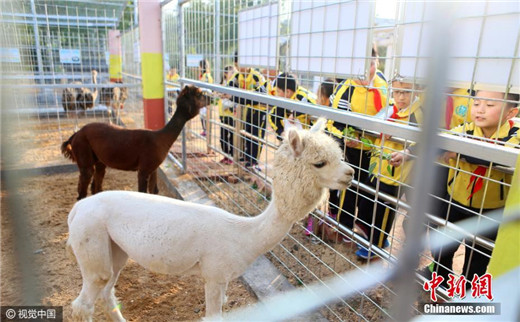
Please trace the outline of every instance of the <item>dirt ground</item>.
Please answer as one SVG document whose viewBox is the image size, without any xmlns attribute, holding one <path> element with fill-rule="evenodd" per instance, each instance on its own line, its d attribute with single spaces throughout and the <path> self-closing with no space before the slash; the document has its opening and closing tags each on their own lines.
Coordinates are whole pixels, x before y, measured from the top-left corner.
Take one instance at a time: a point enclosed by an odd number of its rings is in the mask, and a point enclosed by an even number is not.
<svg viewBox="0 0 520 322">
<path fill-rule="evenodd" d="M 67 216 L 76 199 L 77 172 L 65 174 L 42 175 L 23 179 L 19 192 L 23 200 L 22 211 L 32 232 L 34 266 L 38 268 L 37 274 L 43 295 L 42 305 L 64 306 L 64 320 L 70 320 L 70 303 L 79 293 L 81 286 L 81 275 L 75 260 L 68 257 L 65 250 L 65 245 L 68 234 L 67 223 Z M 181 321 L 201 319 L 205 313 L 204 288 L 202 279 L 195 277 L 175 277 L 151 273 L 130 260 L 122 272 L 116 287 L 116 296 L 121 300 L 121 310 L 128 321 Z M 5 202 L 2 202 L 1 237 L 1 291 L 2 305 L 19 305 L 23 304 L 19 291 L 20 287 L 19 267 L 16 261 L 14 247 L 15 236 L 12 231 L 12 219 L 8 214 L 12 215 Z M 104 190 L 137 190 L 136 173 L 108 169 L 104 184 Z M 244 306 L 257 301 L 240 280 L 236 280 L 231 283 L 227 292 L 228 300 L 224 308 L 225 311 Z M 106 320 L 98 304 L 95 320 L 100 321 Z M 166 186 L 160 185 L 161 194 L 168 196 Z M 2 188 L 2 201 L 9 197 Z"/>
<path fill-rule="evenodd" d="M 66 218 L 76 199 L 77 172 L 66 174 L 43 175 L 24 179 L 20 192 L 26 202 L 23 206 L 23 213 L 28 214 L 34 241 L 34 261 L 37 265 L 44 297 L 42 304 L 64 306 L 64 318 L 70 317 L 70 303 L 79 293 L 81 286 L 81 276 L 75 260 L 69 258 L 65 251 L 67 232 Z M 180 278 L 154 274 L 145 270 L 133 262 L 129 262 L 123 271 L 116 287 L 116 294 L 121 301 L 123 315 L 130 321 L 196 320 L 204 317 L 204 290 L 202 280 L 194 277 Z M 345 271 L 364 268 L 368 263 L 357 259 L 354 253 L 357 249 L 341 243 L 329 243 L 317 242 L 303 235 L 303 221 L 293 227 L 290 234 L 267 256 L 288 280 L 295 286 L 311 284 Z M 257 215 L 268 205 L 268 194 L 257 187 L 252 188 L 253 180 L 261 184 L 263 180 L 254 180 L 250 177 L 238 176 L 235 184 L 219 178 L 234 176 L 233 170 L 218 163 L 222 156 L 216 154 L 208 158 L 200 157 L 206 153 L 206 145 L 203 140 L 190 140 L 190 148 L 200 152 L 191 155 L 189 162 L 193 178 L 218 206 L 238 215 Z M 2 169 L 29 168 L 71 163 L 62 157 L 58 146 L 73 133 L 75 122 L 64 120 L 57 124 L 53 119 L 48 122 L 40 120 L 27 127 L 22 127 L 10 134 L 11 140 L 25 146 L 11 165 L 2 163 Z M 383 310 L 389 308 L 395 296 L 389 289 L 379 287 L 364 293 L 368 298 L 358 296 L 320 310 L 331 321 L 358 319 L 360 315 L 372 321 L 386 320 Z M 20 304 L 18 270 L 14 256 L 12 222 L 6 214 L 8 210 L 2 201 L 2 272 L 1 287 L 2 305 Z M 257 302 L 256 298 L 237 280 L 230 284 L 227 294 L 228 300 L 224 310 L 229 310 Z M 108 169 L 104 189 L 137 190 L 136 174 Z M 397 240 L 392 243 L 392 254 L 398 256 L 400 245 L 406 239 L 402 227 L 402 216 L 397 216 L 393 235 Z M 460 271 L 463 252 L 459 251 L 454 268 Z M 201 122 L 197 119 L 190 123 L 196 134 Z M 126 118 L 124 122 L 132 127 L 140 127 L 130 118 Z M 79 127 L 94 120 L 80 118 Z M 101 313 L 97 313 L 96 320 L 106 320 Z M 268 160 L 271 156 L 264 152 L 262 159 Z M 160 190 L 163 195 L 167 189 L 163 186 Z M 428 264 L 425 258 L 420 265 Z M 269 174 L 267 169 L 263 168 L 263 173 Z M 2 200 L 6 196 L 2 190 Z"/>
</svg>

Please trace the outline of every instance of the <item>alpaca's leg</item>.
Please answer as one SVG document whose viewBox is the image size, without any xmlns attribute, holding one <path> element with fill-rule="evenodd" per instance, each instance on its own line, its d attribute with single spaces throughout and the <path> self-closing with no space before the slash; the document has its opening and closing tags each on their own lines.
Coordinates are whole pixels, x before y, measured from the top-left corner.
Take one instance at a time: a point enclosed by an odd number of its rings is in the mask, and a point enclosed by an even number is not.
<svg viewBox="0 0 520 322">
<path fill-rule="evenodd" d="M 92 178 L 93 172 L 94 174 L 94 170 L 93 166 L 89 166 L 91 167 L 81 167 L 80 170 L 80 174 L 78 186 L 78 198 L 76 199 L 80 200 L 86 197 L 87 195 L 88 187 Z"/>
<path fill-rule="evenodd" d="M 88 274 L 83 274 L 83 284 L 82 289 L 79 296 L 72 302 L 72 320 L 77 321 L 92 321 L 92 317 L 94 310 L 95 302 L 100 292 L 107 282 L 107 280 L 96 277 L 95 274 L 91 274 L 91 276 L 85 276 Z"/>
<path fill-rule="evenodd" d="M 222 314 L 222 307 L 225 301 L 225 295 L 227 288 L 227 283 L 210 282 L 206 282 L 205 287 L 206 312 L 206 318 L 211 317 L 215 319 L 221 318 Z"/>
<path fill-rule="evenodd" d="M 102 191 L 102 183 L 105 175 L 106 169 L 106 165 L 98 161 L 95 165 L 95 170 L 93 180 L 91 186 L 91 194 L 95 194 Z"/>
<path fill-rule="evenodd" d="M 148 185 L 148 192 L 152 194 L 158 194 L 159 190 L 158 191 L 157 178 L 157 170 L 155 170 L 155 171 L 151 173 L 149 178 Z"/>
<path fill-rule="evenodd" d="M 76 219 L 69 227 L 69 235 L 68 244 L 72 249 L 81 272 L 83 283 L 82 289 L 79 295 L 72 303 L 73 314 L 74 320 L 91 320 L 96 300 L 102 290 L 111 278 L 113 274 L 112 267 L 113 267 L 111 251 L 110 249 L 111 241 L 107 231 L 100 226 L 99 222 L 86 220 L 81 221 L 81 217 L 76 217 Z"/>
<path fill-rule="evenodd" d="M 129 256 L 118 246 L 113 242 L 111 243 L 112 255 L 112 263 L 113 267 L 112 276 L 106 285 L 102 292 L 102 296 L 104 300 L 106 314 L 110 317 L 112 321 L 125 321 L 125 320 L 121 313 L 115 293 L 114 285 L 116 284 L 117 280 L 122 269 L 125 265 Z"/>
<path fill-rule="evenodd" d="M 141 192 L 145 193 L 147 192 L 148 182 L 149 181 L 150 173 L 149 172 L 145 172 L 141 170 L 138 170 L 138 191 Z"/>
</svg>

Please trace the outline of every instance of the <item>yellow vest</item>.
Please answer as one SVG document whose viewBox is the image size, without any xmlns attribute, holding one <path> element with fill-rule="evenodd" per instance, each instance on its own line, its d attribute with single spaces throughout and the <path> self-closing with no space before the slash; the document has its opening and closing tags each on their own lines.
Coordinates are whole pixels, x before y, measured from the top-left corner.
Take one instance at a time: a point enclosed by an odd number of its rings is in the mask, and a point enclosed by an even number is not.
<svg viewBox="0 0 520 322">
<path fill-rule="evenodd" d="M 304 102 L 308 102 L 312 104 L 316 104 L 316 100 L 317 98 L 315 94 L 304 88 L 299 86 L 294 94 L 290 98 L 291 100 L 295 100 Z M 271 126 L 275 132 L 278 132 L 279 126 L 285 127 L 284 120 L 280 118 L 282 115 L 278 116 L 277 111 L 278 107 L 274 106 L 271 110 L 268 116 L 268 120 Z M 304 128 L 311 125 L 311 120 L 309 115 L 302 113 L 294 112 L 294 118 L 300 122 Z M 289 117 L 291 111 L 284 108 L 284 112 L 283 119 Z"/>
<path fill-rule="evenodd" d="M 473 102 L 473 98 L 461 97 L 462 96 L 469 96 L 469 93 L 467 89 L 457 89 L 450 93 L 455 96 L 450 96 L 452 101 L 453 109 L 451 115 L 445 115 L 450 118 L 449 123 L 449 129 L 452 129 L 462 124 L 471 122 L 471 109 Z M 442 124 L 442 128 L 446 127 L 446 124 Z M 444 119 L 444 123 L 447 121 Z M 446 109 L 446 102 L 445 107 Z"/>
<path fill-rule="evenodd" d="M 261 73 L 261 72 L 254 68 L 251 68 L 245 79 L 245 86 L 246 90 L 259 92 L 262 93 L 268 93 L 268 83 L 265 78 Z M 264 104 L 253 104 L 254 108 L 260 110 L 266 110 L 267 106 Z M 265 88 L 265 91 L 259 90 L 262 86 Z"/>
<path fill-rule="evenodd" d="M 378 92 L 381 99 L 381 104 L 383 108 L 387 103 L 387 89 L 388 85 L 386 81 L 376 74 L 371 85 L 375 89 L 372 90 L 362 85 L 359 85 L 354 79 L 348 79 L 339 84 L 334 92 L 331 107 L 337 109 L 342 109 L 346 110 L 345 104 L 349 105 L 349 109 L 353 112 L 369 115 L 374 115 L 378 113 L 375 102 L 375 90 Z M 336 122 L 329 120 L 327 124 L 328 131 L 339 138 L 343 138 L 343 134 L 341 130 L 337 129 Z M 370 148 L 360 144 L 358 149 L 369 150 Z"/>
<path fill-rule="evenodd" d="M 448 193 L 452 196 L 455 201 L 465 206 L 475 208 L 492 209 L 504 207 L 509 190 L 508 186 L 511 182 L 512 176 L 486 166 L 469 163 L 461 157 L 457 168 L 449 170 L 447 186 Z M 520 146 L 520 124 L 511 121 L 507 121 L 491 136 L 501 142 L 507 142 L 516 146 Z M 452 129 L 453 132 L 470 134 L 476 137 L 484 137 L 482 130 L 473 123 L 469 123 Z M 451 167 L 457 166 L 457 159 L 451 159 L 449 163 Z M 477 174 L 482 176 L 483 178 L 476 176 Z"/>
<path fill-rule="evenodd" d="M 369 169 L 373 168 L 372 172 L 374 175 L 379 174 L 380 176 L 380 181 L 388 185 L 398 186 L 401 183 L 408 182 L 408 178 L 414 163 L 411 159 L 405 162 L 398 167 L 390 166 L 389 161 L 377 156 L 371 156 Z M 416 123 L 421 124 L 423 119 L 423 115 L 421 107 L 422 101 L 417 99 L 410 107 L 394 112 L 391 118 L 393 121 L 404 124 L 409 124 L 411 117 L 415 118 Z M 401 151 L 405 148 L 403 144 L 389 140 L 384 140 L 384 145 L 381 137 L 375 140 L 374 145 L 378 147 L 381 147 L 383 152 L 390 154 L 394 152 Z"/>
<path fill-rule="evenodd" d="M 205 73 L 198 79 L 201 81 L 206 82 L 212 84 L 214 83 L 212 82 L 214 82 L 212 77 L 210 73 Z"/>
<path fill-rule="evenodd" d="M 174 83 L 178 81 L 180 77 L 179 74 L 172 75 L 171 76 L 169 72 L 167 75 L 166 73 L 166 80 L 170 82 L 174 82 Z M 174 87 L 172 85 L 168 85 L 169 89 L 170 88 Z"/>
</svg>

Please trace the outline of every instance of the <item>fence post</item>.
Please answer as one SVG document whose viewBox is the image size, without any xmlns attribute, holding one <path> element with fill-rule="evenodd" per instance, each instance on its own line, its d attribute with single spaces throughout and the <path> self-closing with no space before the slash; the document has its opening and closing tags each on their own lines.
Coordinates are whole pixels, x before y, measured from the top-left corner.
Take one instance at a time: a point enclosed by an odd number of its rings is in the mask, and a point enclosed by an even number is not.
<svg viewBox="0 0 520 322">
<path fill-rule="evenodd" d="M 43 77 L 43 65 L 41 51 L 41 47 L 39 35 L 39 29 L 37 20 L 36 15 L 35 3 L 34 0 L 31 0 L 31 6 L 33 25 L 33 30 L 34 32 L 36 52 L 38 68 L 38 73 L 40 77 Z M 43 78 L 40 79 L 41 83 L 44 83 Z"/>
<path fill-rule="evenodd" d="M 179 65 L 179 70 L 181 78 L 185 78 L 185 63 L 184 40 L 184 26 L 182 4 L 184 2 L 180 1 L 177 6 L 178 14 L 177 24 L 178 34 L 178 45 L 180 54 Z M 181 143 L 182 145 L 182 172 L 185 173 L 187 172 L 187 163 L 186 140 L 186 125 L 182 131 Z M 183 85 L 181 81 L 181 86 Z"/>
<path fill-rule="evenodd" d="M 110 82 L 122 82 L 122 60 L 121 39 L 121 35 L 119 30 L 109 30 L 108 33 L 109 55 L 109 76 Z"/>
<path fill-rule="evenodd" d="M 145 127 L 149 129 L 159 129 L 163 127 L 165 118 L 164 109 L 164 74 L 162 50 L 161 19 L 161 9 L 160 0 L 139 0 L 139 20 L 140 40 L 141 62 L 141 68 L 143 92 L 144 118 Z"/>
</svg>

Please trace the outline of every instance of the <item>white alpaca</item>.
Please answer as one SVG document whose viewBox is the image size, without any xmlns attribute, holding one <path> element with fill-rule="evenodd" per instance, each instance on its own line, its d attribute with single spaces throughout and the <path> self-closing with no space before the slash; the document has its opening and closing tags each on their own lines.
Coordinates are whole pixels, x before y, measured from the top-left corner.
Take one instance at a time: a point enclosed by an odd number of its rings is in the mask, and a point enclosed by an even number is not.
<svg viewBox="0 0 520 322">
<path fill-rule="evenodd" d="M 93 313 L 96 298 L 101 294 L 107 314 L 115 321 L 123 321 L 114 293 L 114 287 L 120 272 L 129 257 L 151 271 L 158 273 L 181 275 L 200 275 L 205 281 L 206 317 L 221 317 L 227 287 L 229 282 L 243 273 L 257 257 L 271 249 L 283 239 L 295 222 L 305 217 L 326 195 L 327 189 L 346 189 L 350 184 L 354 172 L 350 166 L 341 160 L 342 153 L 337 143 L 323 132 L 325 120 L 321 119 L 309 132 L 290 129 L 283 143 L 275 153 L 273 184 L 273 199 L 264 212 L 255 217 L 245 217 L 234 215 L 222 209 L 148 194 L 125 191 L 109 191 L 97 194 L 77 202 L 68 217 L 69 237 L 67 244 L 75 254 L 83 279 L 83 286 L 79 296 L 72 304 L 74 318 L 90 320 Z"/>
</svg>

